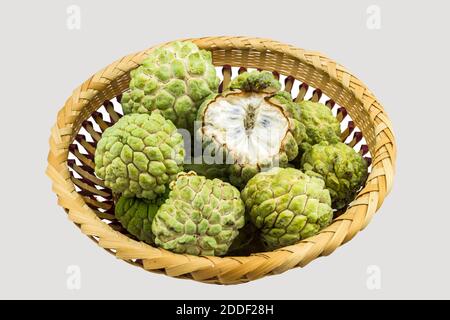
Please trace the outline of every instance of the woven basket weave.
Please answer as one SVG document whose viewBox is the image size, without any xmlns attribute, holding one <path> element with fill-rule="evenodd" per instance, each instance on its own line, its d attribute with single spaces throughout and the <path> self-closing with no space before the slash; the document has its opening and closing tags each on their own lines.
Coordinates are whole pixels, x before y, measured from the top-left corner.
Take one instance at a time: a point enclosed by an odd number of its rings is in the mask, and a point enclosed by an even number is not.
<svg viewBox="0 0 450 320">
<path fill-rule="evenodd" d="M 395 168 L 396 146 L 390 121 L 382 106 L 364 84 L 340 65 L 319 53 L 308 51 L 266 39 L 242 37 L 209 37 L 190 40 L 202 48 L 212 51 L 214 65 L 222 68 L 223 81 L 220 88 L 226 87 L 230 80 L 234 67 L 240 67 L 239 72 L 252 68 L 272 71 L 276 76 L 284 75 L 286 92 L 298 87 L 297 101 L 304 99 L 307 92 L 312 91 L 311 100 L 318 101 L 324 94 L 330 98 L 325 103 L 332 109 L 340 121 L 350 118 L 341 135 L 342 140 L 356 148 L 371 161 L 371 171 L 365 186 L 345 211 L 333 221 L 331 225 L 316 235 L 293 245 L 270 252 L 256 253 L 249 256 L 233 257 L 204 257 L 176 254 L 137 241 L 124 231 L 114 217 L 114 202 L 111 192 L 94 173 L 94 156 L 96 143 L 105 129 L 117 121 L 121 115 L 118 103 L 130 80 L 129 71 L 136 68 L 153 48 L 123 57 L 95 74 L 76 89 L 57 115 L 57 121 L 51 132 L 47 174 L 53 182 L 53 191 L 58 195 L 58 202 L 66 211 L 70 220 L 80 227 L 81 231 L 117 257 L 147 270 L 177 277 L 218 284 L 236 284 L 283 272 L 295 267 L 304 266 L 317 257 L 330 254 L 338 247 L 351 239 L 368 224 L 392 187 Z M 110 120 L 104 119 L 105 113 Z"/>
</svg>

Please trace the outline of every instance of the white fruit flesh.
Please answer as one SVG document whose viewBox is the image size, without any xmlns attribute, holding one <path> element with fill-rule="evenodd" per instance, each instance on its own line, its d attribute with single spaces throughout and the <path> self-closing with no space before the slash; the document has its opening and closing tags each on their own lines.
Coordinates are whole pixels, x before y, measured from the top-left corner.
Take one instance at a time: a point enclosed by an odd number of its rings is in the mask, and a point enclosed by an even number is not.
<svg viewBox="0 0 450 320">
<path fill-rule="evenodd" d="M 231 153 L 235 161 L 242 163 L 257 164 L 271 159 L 279 153 L 282 142 L 288 130 L 289 123 L 287 118 L 279 107 L 265 100 L 266 94 L 254 93 L 247 93 L 245 94 L 232 94 L 225 97 L 220 97 L 210 104 L 205 112 L 204 119 L 203 134 L 208 137 L 214 139 L 219 145 L 226 146 L 227 151 Z"/>
</svg>

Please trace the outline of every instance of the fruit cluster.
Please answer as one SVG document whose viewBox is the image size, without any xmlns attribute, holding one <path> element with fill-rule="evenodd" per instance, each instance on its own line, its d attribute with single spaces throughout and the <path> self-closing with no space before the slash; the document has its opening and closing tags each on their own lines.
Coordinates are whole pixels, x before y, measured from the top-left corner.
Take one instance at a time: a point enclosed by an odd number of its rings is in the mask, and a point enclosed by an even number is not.
<svg viewBox="0 0 450 320">
<path fill-rule="evenodd" d="M 367 163 L 359 153 L 340 141 L 340 124 L 326 105 L 309 101 L 294 102 L 289 93 L 282 91 L 279 81 L 269 71 L 253 71 L 241 73 L 219 94 L 219 81 L 210 52 L 200 49 L 191 42 L 175 42 L 153 50 L 138 68 L 132 71 L 129 90 L 123 94 L 121 102 L 125 115 L 103 133 L 95 154 L 95 171 L 116 196 L 115 215 L 126 230 L 137 239 L 173 252 L 197 255 L 240 255 L 292 245 L 317 233 L 331 223 L 334 213 L 348 205 L 365 182 L 368 172 Z"/>
</svg>

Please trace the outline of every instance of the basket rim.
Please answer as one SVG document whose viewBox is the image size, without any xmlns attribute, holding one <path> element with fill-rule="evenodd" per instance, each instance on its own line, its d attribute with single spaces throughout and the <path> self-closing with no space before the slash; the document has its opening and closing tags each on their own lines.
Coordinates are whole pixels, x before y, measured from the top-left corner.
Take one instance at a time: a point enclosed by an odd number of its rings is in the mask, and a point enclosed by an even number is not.
<svg viewBox="0 0 450 320">
<path fill-rule="evenodd" d="M 332 224 L 315 235 L 296 244 L 268 252 L 256 253 L 249 256 L 229 257 L 193 256 L 185 254 L 177 254 L 134 240 L 115 230 L 95 215 L 77 192 L 71 179 L 67 162 L 69 145 L 73 142 L 74 122 L 91 100 L 113 81 L 138 66 L 145 56 L 152 50 L 168 42 L 125 56 L 96 73 L 75 90 L 58 113 L 56 124 L 52 128 L 49 143 L 50 147 L 46 173 L 52 181 L 52 190 L 57 194 L 58 204 L 64 208 L 70 220 L 80 227 L 81 231 L 118 258 L 137 264 L 147 270 L 166 274 L 175 277 L 187 278 L 207 283 L 224 284 L 233 284 L 246 282 L 269 275 L 278 274 L 298 266 L 302 267 L 318 257 L 330 254 L 337 248 L 350 240 L 360 231 L 366 227 L 391 190 L 395 172 L 396 144 L 390 120 L 381 104 L 365 85 L 342 66 L 318 52 L 301 49 L 269 39 L 239 36 L 221 36 L 174 40 L 178 41 L 189 40 L 197 44 L 200 48 L 213 50 L 226 49 L 246 50 L 250 48 L 259 51 L 270 50 L 297 59 L 329 77 L 329 81 L 335 81 L 345 92 L 350 93 L 369 115 L 375 131 L 375 142 L 372 166 L 372 170 L 364 187 L 358 194 L 345 213 L 335 219 Z"/>
</svg>

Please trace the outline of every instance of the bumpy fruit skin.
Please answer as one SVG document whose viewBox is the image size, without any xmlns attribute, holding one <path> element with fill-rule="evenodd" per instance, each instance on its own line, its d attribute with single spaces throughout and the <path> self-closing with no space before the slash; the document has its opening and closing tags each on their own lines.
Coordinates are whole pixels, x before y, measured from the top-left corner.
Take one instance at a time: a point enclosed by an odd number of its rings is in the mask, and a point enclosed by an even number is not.
<svg viewBox="0 0 450 320">
<path fill-rule="evenodd" d="M 162 203 L 164 202 L 165 198 L 163 197 L 152 200 L 141 199 L 133 197 L 133 198 L 122 197 L 120 197 L 115 206 L 115 216 L 126 230 L 140 240 L 150 244 L 154 244 L 154 238 L 151 229 L 153 219 Z"/>
<path fill-rule="evenodd" d="M 237 89 L 248 92 L 259 92 L 274 93 L 280 90 L 281 86 L 279 82 L 274 78 L 273 74 L 267 71 L 253 71 L 249 72 L 244 72 L 240 74 L 230 82 L 230 88 L 231 90 Z"/>
<path fill-rule="evenodd" d="M 271 73 L 266 71 L 253 71 L 240 74 L 237 78 L 233 79 L 228 90 L 220 95 L 212 95 L 204 101 L 199 110 L 197 119 L 201 125 L 199 132 L 203 145 L 204 150 L 215 150 L 212 154 L 223 163 L 228 164 L 229 170 L 228 174 L 230 183 L 239 188 L 244 187 L 248 180 L 261 171 L 267 170 L 273 167 L 286 167 L 290 161 L 296 158 L 298 154 L 298 145 L 304 138 L 306 134 L 303 125 L 296 119 L 300 118 L 298 105 L 292 99 L 289 93 L 279 90 L 281 86 Z M 231 148 L 233 144 L 228 141 L 220 141 L 217 134 L 209 129 L 215 125 L 218 133 L 227 132 L 226 137 L 233 138 L 233 129 L 239 134 L 245 131 L 252 135 L 253 130 L 247 130 L 244 119 L 242 130 L 237 131 L 235 127 L 230 128 L 231 135 L 222 126 L 230 121 L 234 121 L 236 114 L 230 113 L 229 119 L 219 119 L 214 122 L 208 119 L 208 113 L 214 106 L 219 105 L 225 101 L 232 101 L 229 103 L 236 103 L 231 111 L 235 112 L 239 117 L 243 114 L 250 114 L 247 106 L 256 101 L 261 101 L 259 106 L 264 105 L 267 111 L 268 106 L 278 112 L 268 113 L 264 116 L 266 120 L 275 114 L 282 114 L 281 120 L 286 122 L 286 132 L 279 135 L 279 147 L 270 156 L 252 161 L 254 157 L 248 156 L 244 157 Z M 270 135 L 271 131 L 277 133 L 279 128 L 269 127 L 259 131 Z M 253 144 L 251 149 L 265 146 L 266 138 L 260 138 L 260 144 Z M 269 125 L 280 125 L 280 119 L 272 119 Z M 222 116 L 227 110 L 223 111 L 219 109 L 218 116 Z M 250 137 L 247 141 L 253 141 Z"/>
<path fill-rule="evenodd" d="M 357 192 L 367 179 L 368 171 L 367 163 L 360 153 L 356 152 L 354 149 L 343 143 L 330 144 L 325 141 L 315 145 L 303 155 L 301 165 L 304 172 L 323 178 L 326 186 L 330 192 L 333 209 L 343 209 L 347 204 L 353 200 Z"/>
<path fill-rule="evenodd" d="M 188 173 L 180 173 L 178 179 L 171 184 L 171 190 L 168 198 L 158 211 L 153 221 L 152 231 L 155 236 L 155 243 L 162 248 L 178 253 L 185 253 L 195 255 L 213 255 L 218 256 L 226 254 L 231 244 L 245 223 L 244 214 L 245 209 L 238 190 L 233 186 L 218 179 L 211 180 L 201 176 L 197 176 L 193 171 Z"/>
<path fill-rule="evenodd" d="M 329 192 L 324 187 L 324 183 L 322 179 L 310 176 L 297 169 L 289 168 L 274 168 L 269 171 L 259 173 L 249 180 L 241 194 L 252 223 L 260 230 L 263 241 L 269 250 L 293 244 L 301 240 L 312 236 L 331 223 L 333 214 Z"/>
<path fill-rule="evenodd" d="M 124 93 L 121 102 L 125 114 L 136 113 L 149 113 L 156 109 L 160 110 L 165 118 L 171 120 L 177 127 L 192 130 L 198 108 L 205 98 L 218 90 L 219 81 L 212 60 L 210 51 L 201 50 L 194 44 L 190 42 L 175 42 L 153 50 L 143 62 L 141 66 L 131 72 L 130 90 Z"/>
<path fill-rule="evenodd" d="M 126 115 L 112 126 L 105 130 L 97 146 L 95 157 L 95 171 L 98 177 L 104 180 L 107 187 L 117 194 L 121 194 L 126 197 L 135 197 L 149 199 L 154 199 L 165 193 L 168 183 L 173 180 L 179 172 L 183 170 L 184 146 L 183 138 L 171 121 L 166 119 L 156 112 L 149 114 L 138 114 Z"/>
<path fill-rule="evenodd" d="M 301 101 L 299 105 L 301 112 L 301 116 L 297 118 L 304 127 L 306 135 L 301 144 L 300 145 L 300 154 L 308 150 L 314 145 L 323 141 L 326 141 L 330 143 L 335 143 L 340 142 L 340 122 L 334 117 L 330 108 L 323 104 L 310 101 Z"/>
</svg>

